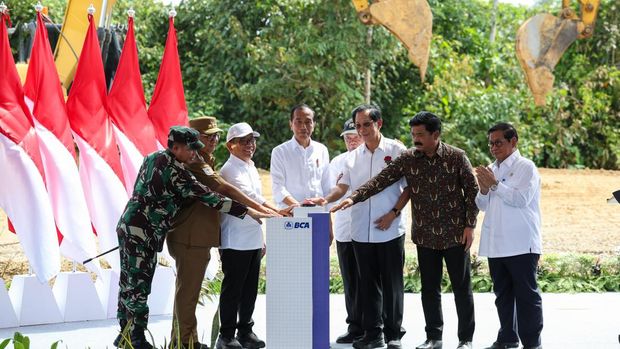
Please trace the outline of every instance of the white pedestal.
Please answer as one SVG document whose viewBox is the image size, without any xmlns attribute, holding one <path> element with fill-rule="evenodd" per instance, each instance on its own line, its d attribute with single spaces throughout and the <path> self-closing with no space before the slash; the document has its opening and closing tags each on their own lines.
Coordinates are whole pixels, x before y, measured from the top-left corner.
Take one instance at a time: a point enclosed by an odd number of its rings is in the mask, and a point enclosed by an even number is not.
<svg viewBox="0 0 620 349">
<path fill-rule="evenodd" d="M 95 286 L 106 318 L 116 318 L 117 314 L 119 285 L 119 273 L 111 269 L 102 269 L 101 278 L 97 279 Z"/>
<path fill-rule="evenodd" d="M 51 289 L 47 283 L 40 283 L 35 275 L 18 275 L 13 277 L 10 289 L 8 293 L 14 308 L 20 326 L 56 323 L 63 322 L 63 319 Z"/>
<path fill-rule="evenodd" d="M 176 276 L 174 270 L 169 267 L 164 267 L 157 265 L 154 276 L 151 289 L 151 293 L 148 299 L 149 315 L 165 315 L 172 314 L 173 308 L 175 285 Z"/>
<path fill-rule="evenodd" d="M 60 272 L 56 278 L 53 289 L 53 293 L 61 313 L 64 317 L 65 322 L 96 320 L 106 319 L 106 314 L 93 282 L 89 273 L 81 272 Z"/>
<path fill-rule="evenodd" d="M 3 314 L 0 317 L 0 328 L 18 327 L 18 321 L 6 288 L 4 281 L 0 277 L 0 314 Z"/>
<path fill-rule="evenodd" d="M 267 220 L 267 244 L 269 251 L 267 255 L 267 287 L 266 291 L 267 305 L 266 310 L 267 340 L 270 349 L 306 349 L 329 348 L 329 213 L 310 213 L 308 218 L 274 218 Z M 295 216 L 299 215 L 296 209 Z"/>
</svg>

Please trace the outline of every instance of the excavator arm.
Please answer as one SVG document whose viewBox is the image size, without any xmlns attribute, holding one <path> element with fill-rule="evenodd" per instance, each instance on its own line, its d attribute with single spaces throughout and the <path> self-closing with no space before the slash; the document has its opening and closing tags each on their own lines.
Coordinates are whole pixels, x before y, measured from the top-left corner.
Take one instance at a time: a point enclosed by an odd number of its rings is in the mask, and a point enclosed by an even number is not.
<svg viewBox="0 0 620 349">
<path fill-rule="evenodd" d="M 535 15 L 523 23 L 517 32 L 516 47 L 516 53 L 520 64 L 525 74 L 527 83 L 534 97 L 535 104 L 540 106 L 545 104 L 546 95 L 553 89 L 554 76 L 553 70 L 566 49 L 577 39 L 592 37 L 599 6 L 600 0 L 579 0 L 581 11 L 580 16 L 577 16 L 574 10 L 570 8 L 570 0 L 562 0 L 562 10 L 559 17 L 545 13 Z"/>
<path fill-rule="evenodd" d="M 109 17 L 116 0 L 68 0 L 62 27 L 61 32 L 61 36 L 56 47 L 55 54 L 55 62 L 61 82 L 65 88 L 68 88 L 73 79 L 79 55 L 80 55 L 85 35 L 88 25 L 87 9 L 91 4 L 97 9 L 96 16 L 100 16 L 99 26 L 104 27 L 105 18 Z"/>
<path fill-rule="evenodd" d="M 410 60 L 419 68 L 421 80 L 424 81 L 425 75 L 427 68 L 430 51 L 430 46 L 432 35 L 432 14 L 430 6 L 426 0 L 376 0 L 371 4 L 366 0 L 351 0 L 354 6 L 362 23 L 366 25 L 382 25 L 398 38 L 408 50 Z"/>
</svg>

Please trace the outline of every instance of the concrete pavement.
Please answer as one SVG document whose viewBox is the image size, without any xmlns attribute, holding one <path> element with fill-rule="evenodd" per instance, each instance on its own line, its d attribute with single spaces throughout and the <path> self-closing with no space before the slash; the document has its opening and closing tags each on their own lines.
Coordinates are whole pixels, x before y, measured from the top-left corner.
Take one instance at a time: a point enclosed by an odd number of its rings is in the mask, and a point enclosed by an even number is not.
<svg viewBox="0 0 620 349">
<path fill-rule="evenodd" d="M 542 339 L 544 349 L 585 348 L 620 348 L 617 337 L 620 333 L 620 293 L 602 293 L 598 294 L 543 294 L 544 324 Z M 63 340 L 58 348 L 80 349 L 85 348 L 99 349 L 113 348 L 111 343 L 117 334 L 118 326 L 114 319 L 100 321 L 78 322 L 4 329 L 0 329 L 0 340 L 11 337 L 16 330 L 29 337 L 33 349 L 49 348 L 54 341 Z M 494 342 L 499 324 L 494 305 L 494 295 L 489 293 L 475 293 L 476 329 L 474 337 L 474 348 L 483 348 Z M 403 326 L 407 331 L 402 341 L 404 349 L 412 349 L 425 340 L 423 314 L 419 294 L 405 294 L 405 308 Z M 346 331 L 344 299 L 342 295 L 331 295 L 330 300 L 330 338 L 332 342 L 332 348 L 351 348 L 351 346 L 335 344 L 335 338 Z M 443 294 L 444 323 L 444 348 L 455 348 L 458 341 L 456 334 L 456 313 L 452 294 Z M 149 328 L 155 340 L 156 347 L 160 348 L 170 337 L 171 316 L 156 316 L 151 318 Z M 199 334 L 205 343 L 209 342 L 211 320 L 215 311 L 215 305 L 211 303 L 198 308 Z M 254 330 L 261 338 L 265 338 L 265 295 L 259 295 L 254 318 L 256 323 Z"/>
</svg>

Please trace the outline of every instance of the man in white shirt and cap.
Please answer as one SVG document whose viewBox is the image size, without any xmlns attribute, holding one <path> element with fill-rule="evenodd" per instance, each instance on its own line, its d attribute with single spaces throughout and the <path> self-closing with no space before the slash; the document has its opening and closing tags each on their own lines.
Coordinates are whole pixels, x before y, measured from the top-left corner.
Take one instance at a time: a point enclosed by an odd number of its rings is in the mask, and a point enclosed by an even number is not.
<svg viewBox="0 0 620 349">
<path fill-rule="evenodd" d="M 279 207 L 284 207 L 301 204 L 305 198 L 324 197 L 324 191 L 328 190 L 326 181 L 323 175 L 329 164 L 329 156 L 327 148 L 322 144 L 310 139 L 315 126 L 314 121 L 314 112 L 307 104 L 300 104 L 293 107 L 290 114 L 289 126 L 293 133 L 293 138 L 279 145 L 272 150 L 270 168 L 272 183 L 272 192 L 275 201 Z"/>
<path fill-rule="evenodd" d="M 520 339 L 524 349 L 542 349 L 540 336 L 543 326 L 542 300 L 537 284 L 537 267 L 542 250 L 540 201 L 541 181 L 537 168 L 532 161 L 523 157 L 517 148 L 518 136 L 516 129 L 508 123 L 498 123 L 489 129 L 487 133 L 490 150 L 496 161 L 488 167 L 481 166 L 475 169 L 480 189 L 475 201 L 480 210 L 485 212 L 480 241 L 479 255 L 488 257 L 489 268 L 496 297 L 495 301 L 500 323 L 497 339 L 488 349 L 518 348 Z"/>
<path fill-rule="evenodd" d="M 333 227 L 337 250 L 339 264 L 343 285 L 347 315 L 346 322 L 348 325 L 347 332 L 337 338 L 336 343 L 343 344 L 351 343 L 362 338 L 364 332 L 361 325 L 362 317 L 362 305 L 360 301 L 359 290 L 359 280 L 351 236 L 351 219 L 350 210 L 345 211 L 339 211 L 334 214 Z M 328 170 L 328 183 L 330 188 L 336 187 L 343 175 L 345 163 L 349 156 L 363 141 L 358 134 L 352 119 L 350 118 L 344 124 L 343 131 L 340 135 L 344 140 L 347 151 L 335 157 L 330 163 Z M 350 188 L 346 193 L 347 196 L 351 194 Z"/>
<path fill-rule="evenodd" d="M 224 276 L 222 284 L 219 307 L 220 311 L 220 333 L 216 345 L 216 349 L 252 349 L 265 347 L 265 342 L 259 339 L 252 330 L 254 323 L 252 318 L 257 294 L 260 264 L 263 253 L 264 242 L 261 226 L 254 220 L 239 219 L 231 220 L 221 215 L 221 241 L 220 252 L 222 269 Z M 230 157 L 220 170 L 221 177 L 253 200 L 272 210 L 277 211 L 262 195 L 260 178 L 256 168 L 251 160 L 256 150 L 256 138 L 261 135 L 252 129 L 248 123 L 238 123 L 231 126 L 227 134 L 226 145 L 230 153 Z M 278 211 L 284 215 L 290 215 L 290 209 Z"/>
</svg>

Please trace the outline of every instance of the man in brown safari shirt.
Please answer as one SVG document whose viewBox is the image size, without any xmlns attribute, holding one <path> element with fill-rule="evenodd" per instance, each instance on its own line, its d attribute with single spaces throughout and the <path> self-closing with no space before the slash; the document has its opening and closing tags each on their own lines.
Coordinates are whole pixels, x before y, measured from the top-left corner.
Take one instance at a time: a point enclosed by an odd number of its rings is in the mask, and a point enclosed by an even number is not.
<svg viewBox="0 0 620 349">
<path fill-rule="evenodd" d="M 210 248 L 220 246 L 220 217 L 219 212 L 196 201 L 181 210 L 176 217 L 167 237 L 167 241 L 170 254 L 175 259 L 177 272 L 173 317 L 173 323 L 171 344 L 174 348 L 179 342 L 185 348 L 193 347 L 195 349 L 208 348 L 208 346 L 199 342 L 197 330 L 196 308 L 206 268 L 210 258 Z M 215 117 L 206 116 L 190 120 L 190 127 L 199 132 L 201 141 L 205 146 L 197 152 L 203 160 L 186 164 L 186 168 L 195 176 L 198 181 L 214 191 L 238 201 L 263 213 L 275 213 L 248 197 L 242 192 L 227 182 L 214 170 L 215 160 L 213 153 L 219 141 L 221 130 L 217 125 Z"/>
<path fill-rule="evenodd" d="M 409 122 L 414 143 L 414 148 L 409 149 L 396 159 L 375 177 L 359 188 L 332 210 L 333 211 L 364 201 L 404 177 L 409 184 L 412 215 L 412 240 L 416 244 L 422 284 L 422 302 L 426 325 L 427 340 L 415 349 L 442 348 L 443 317 L 441 307 L 441 285 L 443 262 L 445 260 L 455 299 L 458 318 L 458 331 L 459 345 L 456 349 L 470 349 L 475 325 L 473 297 L 471 286 L 469 249 L 473 241 L 473 235 L 478 209 L 475 203 L 478 186 L 470 163 L 464 151 L 440 141 L 441 121 L 436 115 L 424 111 L 415 115 Z"/>
</svg>

